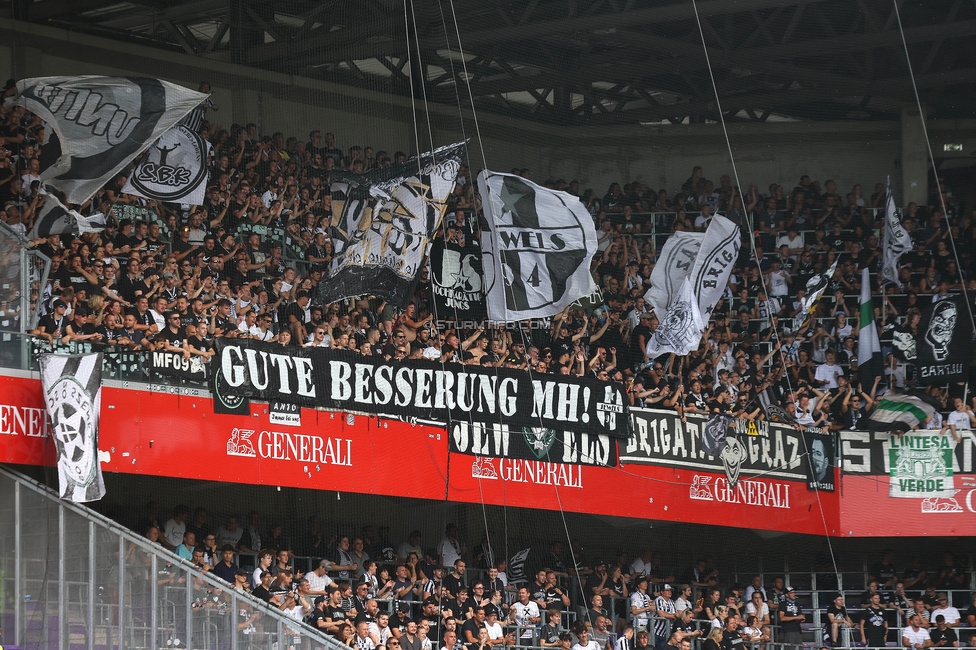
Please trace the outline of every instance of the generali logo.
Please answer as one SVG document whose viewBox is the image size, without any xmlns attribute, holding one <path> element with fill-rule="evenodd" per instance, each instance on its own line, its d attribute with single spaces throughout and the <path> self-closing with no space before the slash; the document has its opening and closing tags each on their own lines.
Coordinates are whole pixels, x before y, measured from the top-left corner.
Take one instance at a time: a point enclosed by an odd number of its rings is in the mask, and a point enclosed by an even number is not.
<svg viewBox="0 0 976 650">
<path fill-rule="evenodd" d="M 343 466 L 352 466 L 352 440 L 343 438 L 324 438 L 316 435 L 271 431 L 262 431 L 258 433 L 254 430 L 234 428 L 226 444 L 226 454 L 230 456 L 249 457 L 258 457 L 268 459 Z"/>
<path fill-rule="evenodd" d="M 788 483 L 769 482 L 747 479 L 741 479 L 733 487 L 728 478 L 720 476 L 715 478 L 695 474 L 689 492 L 689 497 L 695 500 L 712 501 L 753 506 L 790 509 L 790 487 Z"/>
<path fill-rule="evenodd" d="M 582 488 L 582 466 L 578 465 L 519 459 L 477 457 L 472 464 L 472 477 L 481 480 L 503 480 L 507 482 L 515 482 Z"/>
</svg>

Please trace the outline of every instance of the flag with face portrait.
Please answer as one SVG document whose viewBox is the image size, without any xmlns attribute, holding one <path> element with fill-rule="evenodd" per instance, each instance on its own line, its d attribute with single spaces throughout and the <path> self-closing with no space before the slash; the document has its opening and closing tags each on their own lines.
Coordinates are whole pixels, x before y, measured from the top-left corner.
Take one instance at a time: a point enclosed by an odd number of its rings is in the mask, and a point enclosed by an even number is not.
<svg viewBox="0 0 976 650">
<path fill-rule="evenodd" d="M 181 124 L 169 130 L 147 149 L 124 185 L 122 192 L 154 200 L 202 206 L 209 176 L 210 144 L 194 131 Z"/>
<path fill-rule="evenodd" d="M 900 222 L 900 216 L 896 208 L 894 198 L 891 189 L 890 176 L 888 176 L 886 186 L 886 201 L 884 221 L 883 254 L 883 262 L 881 272 L 883 281 L 901 287 L 901 283 L 898 277 L 898 262 L 901 255 L 911 250 L 912 245 L 910 236 Z"/>
<path fill-rule="evenodd" d="M 79 355 L 42 354 L 39 358 L 40 371 L 46 409 L 50 422 L 58 456 L 59 493 L 61 498 L 75 502 L 89 502 L 101 499 L 106 492 L 99 462 L 98 447 L 98 434 L 100 407 L 102 353 Z"/>
<path fill-rule="evenodd" d="M 916 368 L 919 381 L 926 385 L 967 380 L 973 340 L 973 326 L 964 296 L 950 296 L 933 304 L 923 312 L 918 329 L 918 338 L 916 342 Z"/>
<path fill-rule="evenodd" d="M 132 77 L 89 76 L 55 76 L 23 79 L 17 83 L 17 94 L 8 100 L 8 105 L 21 105 L 42 119 L 53 131 L 44 147 L 40 180 L 64 193 L 67 203 L 80 204 L 88 200 L 94 193 L 208 96 L 159 79 Z"/>
<path fill-rule="evenodd" d="M 482 234 L 482 247 L 488 317 L 495 322 L 507 322 L 555 315 L 579 299 L 591 295 L 597 288 L 590 272 L 590 263 L 597 250 L 596 234 L 592 218 L 578 198 L 563 192 L 542 187 L 519 176 L 485 170 L 478 176 L 487 227 Z"/>
<path fill-rule="evenodd" d="M 807 472 L 807 488 L 812 491 L 835 492 L 835 471 L 834 436 L 829 430 L 825 430 L 818 427 L 808 427 L 803 433 L 804 441 L 808 455 Z"/>
<path fill-rule="evenodd" d="M 335 249 L 329 278 L 320 282 L 315 300 L 319 305 L 354 296 L 373 295 L 398 308 L 404 307 L 411 298 L 433 237 L 441 222 L 466 150 L 466 143 L 456 143 L 422 155 L 399 164 L 378 169 L 363 175 L 347 174 L 331 184 L 332 212 L 330 232 Z"/>
</svg>

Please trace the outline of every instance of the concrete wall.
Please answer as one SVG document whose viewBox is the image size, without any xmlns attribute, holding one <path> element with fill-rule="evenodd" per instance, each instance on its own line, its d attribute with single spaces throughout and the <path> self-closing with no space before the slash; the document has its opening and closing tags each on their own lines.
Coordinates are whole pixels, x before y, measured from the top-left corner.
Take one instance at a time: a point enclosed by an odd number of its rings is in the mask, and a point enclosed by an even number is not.
<svg viewBox="0 0 976 650">
<path fill-rule="evenodd" d="M 213 98 L 221 110 L 211 117 L 220 124 L 256 122 L 264 135 L 277 131 L 304 138 L 312 128 L 336 132 L 339 146 L 370 145 L 378 149 L 416 151 L 414 113 L 410 100 L 376 90 L 364 90 L 233 65 L 222 60 L 168 52 L 31 24 L 8 21 L 0 26 L 0 76 L 11 77 L 73 74 L 136 74 L 157 76 L 194 88 L 203 78 L 213 82 Z M 430 140 L 427 122 L 429 116 L 435 144 L 442 145 L 465 136 L 472 138 L 471 163 L 475 171 L 485 165 L 504 172 L 514 167 L 530 167 L 534 179 L 556 178 L 575 179 L 602 195 L 612 181 L 642 180 L 654 187 L 677 191 L 695 165 L 703 165 L 706 177 L 717 182 L 722 173 L 734 174 L 722 128 L 718 124 L 640 127 L 565 128 L 526 122 L 482 112 L 478 115 L 483 152 L 470 113 L 453 106 L 433 105 L 416 117 L 423 148 Z M 729 134 L 741 184 L 755 183 L 763 190 L 773 181 L 791 189 L 804 173 L 822 182 L 832 177 L 843 194 L 858 182 L 867 194 L 890 173 L 895 187 L 902 188 L 901 169 L 906 150 L 901 123 L 806 123 L 729 124 Z M 943 123 L 929 120 L 929 133 L 937 153 L 944 142 L 976 142 L 976 121 Z M 913 137 L 906 147 L 916 164 L 925 143 Z M 917 183 L 921 169 L 915 164 L 911 182 Z"/>
</svg>

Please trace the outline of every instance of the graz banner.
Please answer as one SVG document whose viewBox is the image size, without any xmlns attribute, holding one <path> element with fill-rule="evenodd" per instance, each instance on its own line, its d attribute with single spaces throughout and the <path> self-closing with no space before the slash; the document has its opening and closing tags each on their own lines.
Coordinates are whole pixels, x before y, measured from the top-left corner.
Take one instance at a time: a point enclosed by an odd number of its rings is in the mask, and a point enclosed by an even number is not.
<svg viewBox="0 0 976 650">
<path fill-rule="evenodd" d="M 617 461 L 616 441 L 605 435 L 592 435 L 587 433 L 558 431 L 553 429 L 536 427 L 512 427 L 507 424 L 489 425 L 465 422 L 452 422 L 449 427 L 450 451 L 485 457 L 549 461 L 557 463 L 580 464 L 616 467 Z"/>
<path fill-rule="evenodd" d="M 676 412 L 650 409 L 631 408 L 630 413 L 632 434 L 621 447 L 620 457 L 623 464 L 648 464 L 724 473 L 731 487 L 735 486 L 740 476 L 759 475 L 807 482 L 808 473 L 804 442 L 799 431 L 787 425 L 741 419 L 733 419 L 726 436 L 725 444 L 718 456 L 710 456 L 703 438 L 708 418 L 700 414 L 688 414 L 685 423 Z"/>
<path fill-rule="evenodd" d="M 167 351 L 152 351 L 151 356 L 151 362 L 150 369 L 153 376 L 159 375 L 204 380 L 209 376 L 208 365 L 200 356 L 192 355 L 188 358 L 179 353 Z"/>
<path fill-rule="evenodd" d="M 835 445 L 833 436 L 829 430 L 816 427 L 808 427 L 803 434 L 805 439 L 806 449 L 810 459 L 807 464 L 808 470 L 807 485 L 809 490 L 835 492 Z"/>
<path fill-rule="evenodd" d="M 241 399 L 281 401 L 308 407 L 391 416 L 403 420 L 426 420 L 446 424 L 454 420 L 521 427 L 539 427 L 622 438 L 628 435 L 624 394 L 620 386 L 586 378 L 559 377 L 553 379 L 534 377 L 525 372 L 500 368 L 486 368 L 412 360 L 402 363 L 371 359 L 351 352 L 321 348 L 305 348 L 285 353 L 280 346 L 254 341 L 218 341 L 213 371 L 215 402 L 228 395 Z"/>
</svg>

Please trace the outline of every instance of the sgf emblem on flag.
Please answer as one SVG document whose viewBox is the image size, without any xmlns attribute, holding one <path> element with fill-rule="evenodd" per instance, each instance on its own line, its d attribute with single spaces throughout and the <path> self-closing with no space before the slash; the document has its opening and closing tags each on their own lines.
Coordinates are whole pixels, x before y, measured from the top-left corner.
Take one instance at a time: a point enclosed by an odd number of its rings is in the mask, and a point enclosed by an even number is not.
<svg viewBox="0 0 976 650">
<path fill-rule="evenodd" d="M 577 198 L 563 192 L 544 188 L 518 176 L 484 170 L 479 176 L 479 184 L 484 201 L 485 214 L 489 227 L 483 235 L 483 249 L 489 319 L 507 321 L 554 315 L 576 300 L 593 292 L 596 286 L 589 272 L 589 263 L 596 250 L 596 236 L 592 218 Z"/>
<path fill-rule="evenodd" d="M 147 150 L 143 159 L 136 167 L 124 187 L 123 192 L 161 201 L 201 205 L 205 196 L 205 189 L 208 176 L 207 164 L 209 145 L 201 136 L 182 125 L 178 125 L 165 133 Z"/>
</svg>

